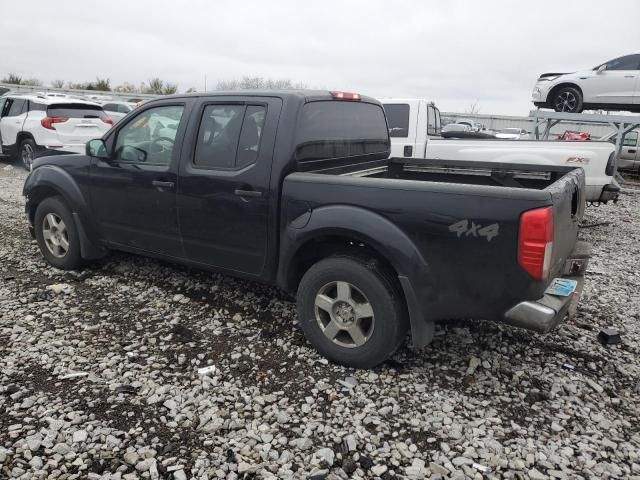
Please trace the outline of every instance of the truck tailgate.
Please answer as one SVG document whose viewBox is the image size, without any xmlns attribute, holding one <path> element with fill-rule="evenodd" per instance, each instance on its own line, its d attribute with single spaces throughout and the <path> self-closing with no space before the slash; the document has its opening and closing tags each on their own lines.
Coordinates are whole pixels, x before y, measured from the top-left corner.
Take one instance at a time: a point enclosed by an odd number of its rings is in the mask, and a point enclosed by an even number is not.
<svg viewBox="0 0 640 480">
<path fill-rule="evenodd" d="M 583 196 L 585 189 L 585 177 L 583 169 L 576 169 L 545 188 L 551 194 L 551 203 L 553 210 L 554 230 L 551 264 L 549 278 L 559 275 L 576 244 L 579 226 L 579 222 L 583 216 L 585 204 Z"/>
</svg>

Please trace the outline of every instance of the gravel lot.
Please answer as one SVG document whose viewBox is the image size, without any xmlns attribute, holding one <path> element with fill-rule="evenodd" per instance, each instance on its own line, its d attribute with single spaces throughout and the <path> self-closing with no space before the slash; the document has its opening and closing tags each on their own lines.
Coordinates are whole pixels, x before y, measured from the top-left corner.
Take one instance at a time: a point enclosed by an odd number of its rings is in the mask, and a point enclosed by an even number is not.
<svg viewBox="0 0 640 480">
<path fill-rule="evenodd" d="M 279 291 L 259 285 L 128 255 L 114 254 L 82 271 L 65 273 L 47 266 L 27 231 L 20 194 L 26 172 L 0 164 L 0 478 L 212 478 L 433 478 L 640 478 L 640 256 L 640 194 L 624 195 L 619 204 L 588 209 L 585 224 L 610 223 L 582 229 L 582 236 L 596 245 L 577 319 L 544 336 L 484 321 L 461 321 L 440 326 L 433 344 L 418 352 L 405 347 L 393 360 L 372 371 L 357 371 L 328 364 L 308 345 L 295 323 L 294 304 Z M 611 325 L 624 330 L 622 345 L 603 347 L 596 339 L 599 328 Z M 210 365 L 215 369 L 204 375 L 197 370 Z"/>
</svg>

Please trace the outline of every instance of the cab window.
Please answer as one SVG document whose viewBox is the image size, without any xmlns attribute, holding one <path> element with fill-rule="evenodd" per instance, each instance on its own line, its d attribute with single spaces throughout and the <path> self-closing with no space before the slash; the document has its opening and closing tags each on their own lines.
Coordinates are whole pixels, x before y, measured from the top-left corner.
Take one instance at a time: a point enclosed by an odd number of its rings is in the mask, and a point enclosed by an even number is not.
<svg viewBox="0 0 640 480">
<path fill-rule="evenodd" d="M 206 106 L 202 115 L 194 157 L 194 165 L 203 168 L 226 169 L 237 169 L 246 167 L 256 162 L 259 152 L 266 111 L 266 107 L 262 105 L 226 105 L 217 104 Z"/>
<path fill-rule="evenodd" d="M 627 133 L 624 137 L 623 142 L 623 146 L 634 147 L 637 145 L 638 141 L 638 132 L 634 131 L 632 131 Z"/>
<path fill-rule="evenodd" d="M 170 106 L 161 106 L 149 109 L 136 116 L 130 121 L 118 132 L 113 153 L 113 160 L 129 163 L 139 163 L 151 165 L 167 165 L 171 162 L 178 128 L 183 114 L 184 106 L 172 105 Z"/>
</svg>

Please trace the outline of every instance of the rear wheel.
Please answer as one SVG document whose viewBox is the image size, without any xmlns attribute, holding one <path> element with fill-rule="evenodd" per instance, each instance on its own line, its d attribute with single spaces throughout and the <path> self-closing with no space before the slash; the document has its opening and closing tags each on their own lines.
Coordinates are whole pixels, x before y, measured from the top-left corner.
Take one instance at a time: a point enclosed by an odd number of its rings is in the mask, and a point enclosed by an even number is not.
<svg viewBox="0 0 640 480">
<path fill-rule="evenodd" d="M 582 95 L 578 89 L 573 87 L 564 87 L 555 92 L 552 99 L 552 106 L 556 112 L 579 113 L 583 111 L 583 104 Z"/>
<path fill-rule="evenodd" d="M 47 262 L 53 266 L 65 270 L 70 270 L 79 267 L 82 261 L 78 234 L 71 211 L 60 197 L 49 197 L 42 201 L 37 208 L 34 221 L 36 239 L 40 249 Z"/>
<path fill-rule="evenodd" d="M 336 256 L 320 261 L 309 269 L 302 278 L 298 291 L 298 317 L 306 337 L 322 355 L 337 363 L 358 368 L 370 368 L 388 359 L 405 339 L 408 329 L 408 318 L 403 299 L 390 276 L 378 261 L 346 256 Z"/>
<path fill-rule="evenodd" d="M 23 165 L 26 170 L 31 171 L 34 158 L 36 150 L 35 142 L 31 139 L 25 139 L 20 143 L 19 152 L 19 158 Z"/>
</svg>

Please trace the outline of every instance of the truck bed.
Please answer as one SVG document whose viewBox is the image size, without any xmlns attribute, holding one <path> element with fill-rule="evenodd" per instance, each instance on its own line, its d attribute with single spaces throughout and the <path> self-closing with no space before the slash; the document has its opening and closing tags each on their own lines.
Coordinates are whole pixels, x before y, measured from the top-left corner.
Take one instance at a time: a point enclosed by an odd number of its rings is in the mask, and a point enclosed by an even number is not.
<svg viewBox="0 0 640 480">
<path fill-rule="evenodd" d="M 366 164 L 319 166 L 313 171 L 291 173 L 284 179 L 283 190 L 285 231 L 286 225 L 313 224 L 316 217 L 336 206 L 351 211 L 350 221 L 364 231 L 377 218 L 390 223 L 415 244 L 420 258 L 416 260 L 416 268 L 430 273 L 419 294 L 428 305 L 430 316 L 435 319 L 456 318 L 474 318 L 497 319 L 520 299 L 536 300 L 542 297 L 550 281 L 559 274 L 574 248 L 578 233 L 578 223 L 584 211 L 584 172 L 580 168 L 556 166 L 437 160 L 426 165 L 418 159 L 391 158 Z M 518 229 L 521 215 L 526 211 L 550 206 L 553 210 L 555 236 L 549 278 L 535 282 L 517 264 Z M 306 227 L 296 228 L 288 234 L 299 238 Z M 412 272 L 398 272 L 411 277 Z"/>
</svg>

